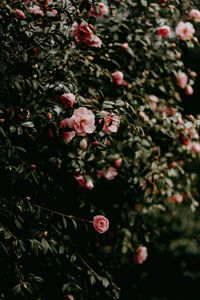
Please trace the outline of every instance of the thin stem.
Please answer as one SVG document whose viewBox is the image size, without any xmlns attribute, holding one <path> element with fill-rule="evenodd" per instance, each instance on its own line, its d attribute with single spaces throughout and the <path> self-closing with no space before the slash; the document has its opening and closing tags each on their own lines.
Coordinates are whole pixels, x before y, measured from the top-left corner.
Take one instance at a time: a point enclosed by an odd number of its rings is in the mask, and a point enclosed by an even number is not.
<svg viewBox="0 0 200 300">
<path fill-rule="evenodd" d="M 84 265 L 95 275 L 98 279 L 103 278 L 102 276 L 98 275 L 94 269 L 84 260 L 78 252 L 76 252 L 77 255 Z M 120 289 L 113 281 L 109 279 L 110 282 L 115 289 L 120 290 Z"/>
<path fill-rule="evenodd" d="M 92 223 L 94 222 L 92 221 L 81 218 L 69 215 L 53 210 L 39 205 L 32 202 L 30 203 L 35 207 L 39 208 L 39 209 L 47 211 L 53 214 L 58 215 L 64 217 L 65 217 L 76 220 L 83 222 Z"/>
</svg>

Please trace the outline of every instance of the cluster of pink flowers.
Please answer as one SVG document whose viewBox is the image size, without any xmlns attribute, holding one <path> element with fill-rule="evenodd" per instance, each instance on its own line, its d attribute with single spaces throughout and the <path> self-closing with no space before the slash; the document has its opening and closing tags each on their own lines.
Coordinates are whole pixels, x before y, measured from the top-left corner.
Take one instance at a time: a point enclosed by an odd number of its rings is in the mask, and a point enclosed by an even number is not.
<svg viewBox="0 0 200 300">
<path fill-rule="evenodd" d="M 137 264 L 141 264 L 146 260 L 148 256 L 148 252 L 146 247 L 145 246 L 142 246 L 138 247 L 137 251 L 135 252 L 137 252 L 136 256 L 135 261 Z"/>
<path fill-rule="evenodd" d="M 44 16 L 44 12 L 42 7 L 35 5 L 33 7 L 29 7 L 28 10 L 31 14 L 36 15 L 41 15 L 43 17 Z"/>
<path fill-rule="evenodd" d="M 185 89 L 186 96 L 187 95 L 192 95 L 194 91 L 193 90 L 192 86 L 188 84 L 188 77 L 186 73 L 180 71 L 177 76 L 177 82 L 179 86 L 183 89 Z M 196 74 L 194 71 L 195 74 L 192 73 L 191 77 L 196 75 Z"/>
<path fill-rule="evenodd" d="M 81 42 L 86 44 L 88 46 L 100 48 L 102 44 L 102 41 L 98 38 L 100 37 L 96 36 L 86 23 L 82 21 L 80 25 L 77 22 L 73 23 L 72 28 L 72 34 L 75 38 L 77 42 L 77 43 Z"/>
<path fill-rule="evenodd" d="M 183 200 L 183 195 L 179 193 L 177 193 L 173 195 L 169 200 L 169 202 L 174 203 L 181 203 Z"/>
<path fill-rule="evenodd" d="M 194 138 L 195 140 L 199 139 L 199 135 L 195 128 L 186 128 L 185 131 L 185 135 L 181 138 L 183 146 L 184 144 L 188 150 L 195 153 L 199 153 L 200 151 L 200 143 L 196 141 L 193 141 Z"/>
<path fill-rule="evenodd" d="M 107 14 L 108 14 L 108 8 L 104 3 L 100 3 L 96 5 L 96 9 L 95 7 L 91 7 L 88 14 L 91 16 L 96 17 L 94 18 L 99 18 Z"/>
</svg>

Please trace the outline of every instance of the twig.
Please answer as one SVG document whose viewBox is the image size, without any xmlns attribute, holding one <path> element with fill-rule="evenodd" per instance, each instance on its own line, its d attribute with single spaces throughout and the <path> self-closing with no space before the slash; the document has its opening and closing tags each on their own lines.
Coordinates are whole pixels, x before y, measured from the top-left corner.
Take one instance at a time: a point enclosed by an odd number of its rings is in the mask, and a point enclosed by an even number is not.
<svg viewBox="0 0 200 300">
<path fill-rule="evenodd" d="M 76 220 L 83 222 L 92 223 L 94 222 L 92 221 L 81 218 L 69 215 L 53 210 L 39 205 L 32 202 L 30 203 L 35 207 L 39 208 L 39 209 L 47 211 L 53 214 L 58 215 L 64 217 L 65 217 Z"/>
</svg>

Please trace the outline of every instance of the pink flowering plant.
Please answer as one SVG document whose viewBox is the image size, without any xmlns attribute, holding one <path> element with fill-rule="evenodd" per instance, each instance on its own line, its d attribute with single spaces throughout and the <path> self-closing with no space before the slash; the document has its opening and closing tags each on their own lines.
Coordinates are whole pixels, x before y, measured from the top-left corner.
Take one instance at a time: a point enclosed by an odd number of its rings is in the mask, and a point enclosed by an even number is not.
<svg viewBox="0 0 200 300">
<path fill-rule="evenodd" d="M 176 230 L 176 222 L 182 224 L 186 215 L 190 216 L 192 226 L 197 226 L 194 217 L 199 205 L 200 164 L 199 111 L 185 109 L 184 103 L 197 94 L 199 75 L 199 66 L 190 65 L 186 58 L 187 53 L 199 55 L 199 29 L 200 13 L 194 1 L 162 0 L 153 2 L 149 0 L 74 1 L 56 0 L 2 0 L 0 4 L 0 31 L 2 46 L 0 64 L 0 175 L 1 188 L 0 203 L 0 268 L 2 272 L 0 294 L 1 300 L 14 299 L 80 299 L 133 299 L 138 292 L 138 299 L 156 299 L 153 294 L 146 297 L 145 290 L 139 292 L 138 287 L 158 258 L 159 246 L 164 241 L 160 238 Z M 171 251 L 178 248 L 177 243 L 169 242 Z M 134 281 L 127 277 L 130 272 Z"/>
</svg>

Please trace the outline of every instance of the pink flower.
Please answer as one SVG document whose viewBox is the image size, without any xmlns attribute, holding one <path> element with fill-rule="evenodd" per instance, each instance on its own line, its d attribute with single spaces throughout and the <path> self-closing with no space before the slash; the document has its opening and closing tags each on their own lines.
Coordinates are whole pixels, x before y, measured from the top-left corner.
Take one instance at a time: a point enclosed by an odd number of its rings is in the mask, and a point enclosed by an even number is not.
<svg viewBox="0 0 200 300">
<path fill-rule="evenodd" d="M 145 121 L 143 122 L 148 122 L 149 120 L 149 119 L 148 115 L 144 112 L 140 111 L 139 114 L 139 116 Z"/>
<path fill-rule="evenodd" d="M 197 77 L 197 73 L 195 71 L 191 71 L 190 74 L 191 77 L 193 78 Z"/>
<path fill-rule="evenodd" d="M 71 118 L 68 119 L 68 126 L 75 131 L 77 135 L 84 136 L 88 133 L 89 134 L 93 133 L 96 127 L 95 126 L 95 116 L 92 111 L 89 110 L 84 107 L 79 107 L 81 108 L 75 109 L 73 114 Z"/>
<path fill-rule="evenodd" d="M 107 116 L 104 119 L 104 124 L 102 130 L 109 134 L 109 133 L 113 132 L 117 132 L 118 128 L 120 124 L 120 120 L 119 116 L 115 115 L 114 113 L 110 113 L 106 112 Z"/>
<path fill-rule="evenodd" d="M 90 190 L 94 188 L 94 185 L 91 179 L 87 179 L 85 187 L 88 189 L 90 189 Z"/>
<path fill-rule="evenodd" d="M 199 137 L 199 135 L 195 128 L 186 128 L 185 130 L 185 134 L 191 138 L 194 139 L 198 139 Z"/>
<path fill-rule="evenodd" d="M 143 246 L 141 246 L 137 249 L 136 253 L 137 251 L 135 262 L 139 264 L 141 264 L 146 260 L 148 255 L 147 248 Z"/>
<path fill-rule="evenodd" d="M 110 166 L 104 176 L 106 179 L 106 180 L 110 181 L 108 180 L 113 180 L 118 174 L 117 170 L 115 168 L 111 167 Z"/>
<path fill-rule="evenodd" d="M 30 167 L 30 168 L 32 171 L 36 169 L 36 165 L 35 164 L 31 164 Z"/>
<path fill-rule="evenodd" d="M 183 145 L 188 146 L 190 145 L 191 141 L 189 138 L 185 138 L 184 135 L 181 139 Z"/>
<path fill-rule="evenodd" d="M 200 143 L 194 142 L 193 142 L 189 144 L 188 148 L 191 152 L 198 153 L 200 152 Z"/>
<path fill-rule="evenodd" d="M 31 14 L 44 16 L 44 14 L 43 10 L 40 6 L 34 5 L 33 7 L 29 7 L 28 11 L 31 13 Z"/>
<path fill-rule="evenodd" d="M 76 39 L 77 43 L 82 42 L 88 45 L 88 46 L 97 47 L 101 48 L 102 41 L 95 35 L 94 34 L 90 28 L 83 22 L 82 21 L 80 25 L 76 22 L 72 25 L 72 34 Z"/>
<path fill-rule="evenodd" d="M 187 77 L 186 73 L 182 72 L 179 72 L 177 76 L 178 85 L 182 88 L 184 89 L 187 85 L 188 79 L 188 75 Z"/>
<path fill-rule="evenodd" d="M 94 57 L 92 56 L 87 56 L 88 60 L 93 61 L 94 59 Z"/>
<path fill-rule="evenodd" d="M 192 87 L 193 86 L 187 85 L 186 89 L 185 90 L 186 95 L 192 95 L 194 91 Z"/>
<path fill-rule="evenodd" d="M 75 131 L 71 131 L 67 132 L 68 131 L 64 132 L 63 133 L 63 140 L 69 143 L 74 137 L 75 137 L 76 133 Z"/>
<path fill-rule="evenodd" d="M 75 131 L 66 131 L 62 133 L 62 137 L 64 141 L 68 142 L 68 143 L 75 137 L 76 133 Z M 60 123 L 60 128 L 61 128 L 65 129 L 68 125 L 68 123 L 69 119 L 67 118 L 63 119 Z"/>
<path fill-rule="evenodd" d="M 108 14 L 108 8 L 105 4 L 101 3 L 99 3 L 97 9 L 93 7 L 91 7 L 89 13 L 87 13 L 91 16 L 96 17 L 94 18 L 99 18 L 103 16 L 104 15 Z"/>
<path fill-rule="evenodd" d="M 189 13 L 189 15 L 190 19 L 194 19 L 194 21 L 199 22 L 200 22 L 200 11 L 196 9 L 192 9 Z"/>
<path fill-rule="evenodd" d="M 164 26 L 159 27 L 157 30 L 157 34 L 164 38 L 168 37 L 171 31 L 169 26 L 164 25 Z"/>
<path fill-rule="evenodd" d="M 119 159 L 115 159 L 114 162 L 114 166 L 118 168 L 120 168 L 122 164 L 122 158 L 117 158 Z"/>
<path fill-rule="evenodd" d="M 193 36 L 193 35 L 195 32 L 195 30 L 193 26 L 190 22 L 187 22 L 185 23 L 181 21 L 182 22 L 179 22 L 175 30 L 176 33 L 180 39 L 185 40 L 190 40 Z"/>
<path fill-rule="evenodd" d="M 73 295 L 69 294 L 64 297 L 66 297 L 70 300 L 74 300 L 74 299 Z"/>
<path fill-rule="evenodd" d="M 78 182 L 78 186 L 80 187 L 84 187 L 86 183 L 85 178 L 82 176 L 84 175 L 78 174 L 74 176 L 75 180 Z"/>
<path fill-rule="evenodd" d="M 72 108 L 74 106 L 75 102 L 75 95 L 71 93 L 65 93 L 67 94 L 62 94 L 60 97 L 61 103 L 65 106 L 69 108 Z"/>
<path fill-rule="evenodd" d="M 19 9 L 15 9 L 14 13 L 20 18 L 18 19 L 25 19 L 26 16 L 25 15 L 23 11 Z"/>
<path fill-rule="evenodd" d="M 96 231 L 97 231 L 102 234 L 103 233 L 105 233 L 109 228 L 109 220 L 105 217 L 101 215 L 96 215 L 95 217 L 94 215 L 93 221 L 93 225 Z"/>
<path fill-rule="evenodd" d="M 92 189 L 94 188 L 94 185 L 91 179 L 90 178 L 86 180 L 83 175 L 79 174 L 78 174 L 74 176 L 75 179 L 78 183 L 78 187 L 84 187 L 91 190 Z"/>
<path fill-rule="evenodd" d="M 52 9 L 51 12 L 52 14 L 57 15 L 58 12 L 56 11 L 58 10 Z"/>
<path fill-rule="evenodd" d="M 92 34 L 92 30 L 83 22 L 81 22 L 80 26 L 76 21 L 72 26 L 72 35 L 77 38 L 77 42 L 85 42 L 85 40 L 90 39 L 91 39 Z"/>
<path fill-rule="evenodd" d="M 183 200 L 183 196 L 181 194 L 177 193 L 175 194 L 168 200 L 172 203 L 181 203 Z"/>
<path fill-rule="evenodd" d="M 113 79 L 115 83 L 115 84 L 120 85 L 122 84 L 124 75 L 123 74 L 121 71 L 117 71 L 113 73 L 112 74 Z"/>
<path fill-rule="evenodd" d="M 67 118 L 63 119 L 60 123 L 60 128 L 66 128 L 67 125 L 68 127 L 68 120 L 70 119 Z"/>
<path fill-rule="evenodd" d="M 129 48 L 129 44 L 126 42 L 121 45 L 121 46 L 123 50 L 127 50 Z"/>
<path fill-rule="evenodd" d="M 168 116 L 172 116 L 176 114 L 176 109 L 172 107 L 168 107 L 164 106 L 164 107 L 159 108 L 159 112 L 162 113 L 164 113 Z"/>
<path fill-rule="evenodd" d="M 102 42 L 101 40 L 98 36 L 94 35 L 93 35 L 91 39 L 86 40 L 85 43 L 89 46 L 99 48 L 101 48 Z"/>
<path fill-rule="evenodd" d="M 170 168 L 173 168 L 177 166 L 177 164 L 174 160 L 170 165 Z"/>
<path fill-rule="evenodd" d="M 109 167 L 106 172 L 103 168 L 102 170 L 97 170 L 97 176 L 100 177 L 105 177 L 107 181 L 114 179 L 118 174 L 117 170 L 113 167 Z"/>
</svg>

